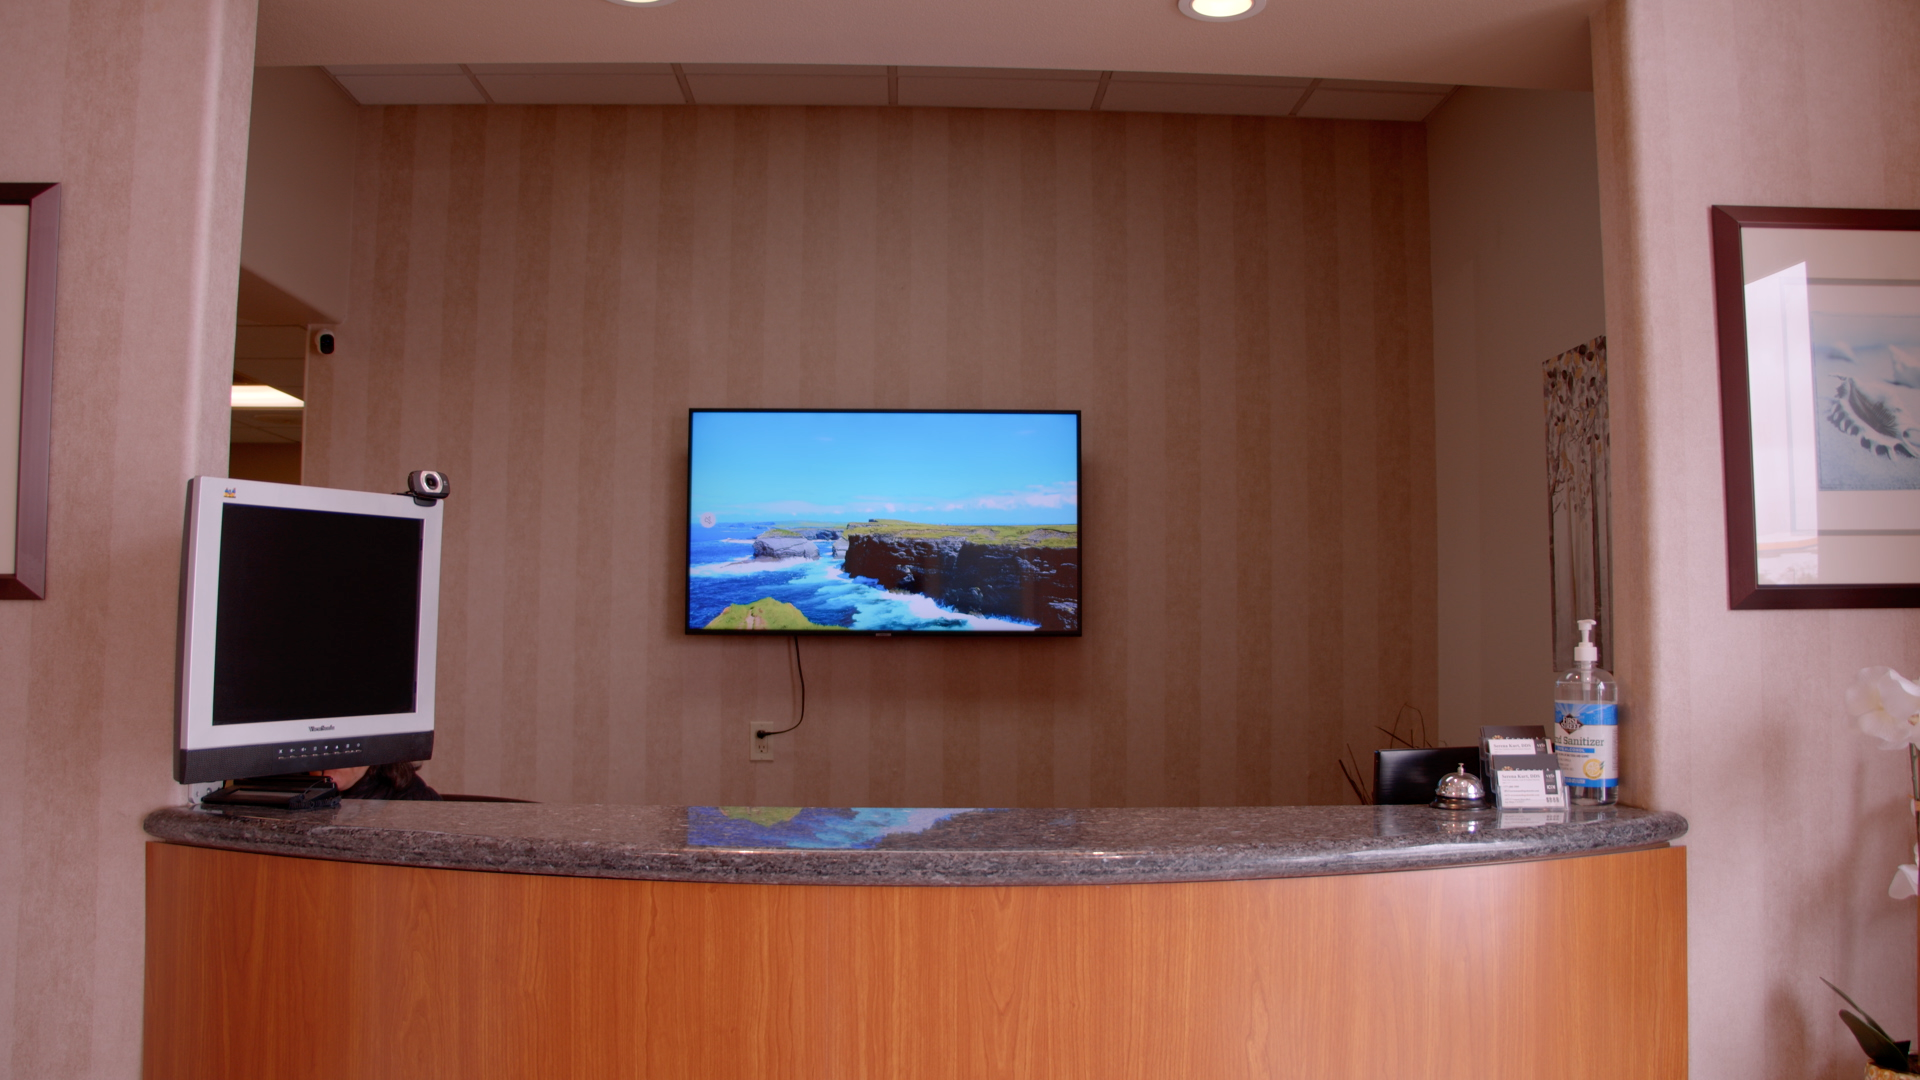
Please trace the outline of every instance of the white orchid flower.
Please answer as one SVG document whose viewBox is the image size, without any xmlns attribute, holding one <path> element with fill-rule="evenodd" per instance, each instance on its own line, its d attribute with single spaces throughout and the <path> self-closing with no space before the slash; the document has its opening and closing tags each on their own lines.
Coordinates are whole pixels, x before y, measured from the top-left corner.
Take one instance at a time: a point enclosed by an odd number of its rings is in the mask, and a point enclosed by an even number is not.
<svg viewBox="0 0 1920 1080">
<path fill-rule="evenodd" d="M 1897 900 L 1903 900 L 1920 894 L 1920 845 L 1915 845 L 1915 864 L 1901 864 L 1897 869 L 1888 891 L 1890 898 Z"/>
<path fill-rule="evenodd" d="M 1887 749 L 1897 749 L 1907 746 L 1920 746 L 1920 687 L 1886 666 L 1861 669 L 1846 692 L 1847 708 L 1863 732 L 1881 740 Z"/>
</svg>

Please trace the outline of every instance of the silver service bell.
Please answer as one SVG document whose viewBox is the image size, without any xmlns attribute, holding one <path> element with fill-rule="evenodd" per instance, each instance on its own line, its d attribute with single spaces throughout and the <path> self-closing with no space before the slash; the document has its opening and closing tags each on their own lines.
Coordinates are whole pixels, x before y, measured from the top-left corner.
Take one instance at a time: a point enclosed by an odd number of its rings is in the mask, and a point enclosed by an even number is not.
<svg viewBox="0 0 1920 1080">
<path fill-rule="evenodd" d="M 1430 805 L 1441 810 L 1477 810 L 1490 808 L 1492 802 L 1485 785 L 1479 777 L 1466 771 L 1463 763 L 1452 773 L 1445 774 L 1436 786 L 1436 796 Z"/>
</svg>

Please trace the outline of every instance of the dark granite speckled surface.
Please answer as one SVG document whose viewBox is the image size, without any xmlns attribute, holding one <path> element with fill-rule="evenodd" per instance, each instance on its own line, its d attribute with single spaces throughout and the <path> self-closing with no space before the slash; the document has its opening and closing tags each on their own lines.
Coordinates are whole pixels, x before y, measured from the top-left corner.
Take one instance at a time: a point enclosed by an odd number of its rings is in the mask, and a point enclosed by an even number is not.
<svg viewBox="0 0 1920 1080">
<path fill-rule="evenodd" d="M 775 884 L 956 885 L 1104 884 L 1245 879 L 1393 871 L 1588 854 L 1661 844 L 1684 835 L 1686 821 L 1674 813 L 1624 809 L 1568 812 L 1562 824 L 1493 813 L 1453 814 L 1421 806 L 1339 807 L 1028 809 L 929 811 L 350 801 L 337 810 L 300 812 L 244 808 L 165 808 L 148 815 L 144 828 L 161 840 L 260 853 L 440 868 L 573 876 Z"/>
</svg>

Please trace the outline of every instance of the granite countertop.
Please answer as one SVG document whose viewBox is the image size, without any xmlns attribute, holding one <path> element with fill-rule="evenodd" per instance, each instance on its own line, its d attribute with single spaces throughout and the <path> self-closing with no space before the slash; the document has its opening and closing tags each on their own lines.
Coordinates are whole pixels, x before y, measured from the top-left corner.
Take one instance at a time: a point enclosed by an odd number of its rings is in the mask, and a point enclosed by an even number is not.
<svg viewBox="0 0 1920 1080">
<path fill-rule="evenodd" d="M 960 885 L 1106 884 L 1247 879 L 1407 870 L 1589 854 L 1660 845 L 1684 835 L 1688 825 L 1678 814 L 1623 808 L 1563 812 L 1451 813 L 1422 806 L 1040 809 L 779 808 L 351 801 L 334 810 L 294 812 L 274 809 L 174 807 L 156 810 L 145 819 L 146 832 L 162 840 L 248 852 L 439 868 L 571 876 L 771 884 Z"/>
</svg>

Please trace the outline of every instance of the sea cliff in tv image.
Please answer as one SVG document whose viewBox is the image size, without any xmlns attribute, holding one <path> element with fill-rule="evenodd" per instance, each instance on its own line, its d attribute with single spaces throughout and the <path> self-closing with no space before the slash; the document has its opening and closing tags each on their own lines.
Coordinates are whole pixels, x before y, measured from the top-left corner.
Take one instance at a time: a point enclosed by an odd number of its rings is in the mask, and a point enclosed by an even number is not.
<svg viewBox="0 0 1920 1080">
<path fill-rule="evenodd" d="M 688 629 L 709 631 L 1078 633 L 1080 628 L 1080 565 L 1078 509 L 1078 414 L 1069 413 L 765 412 L 695 410 L 690 443 Z"/>
</svg>

